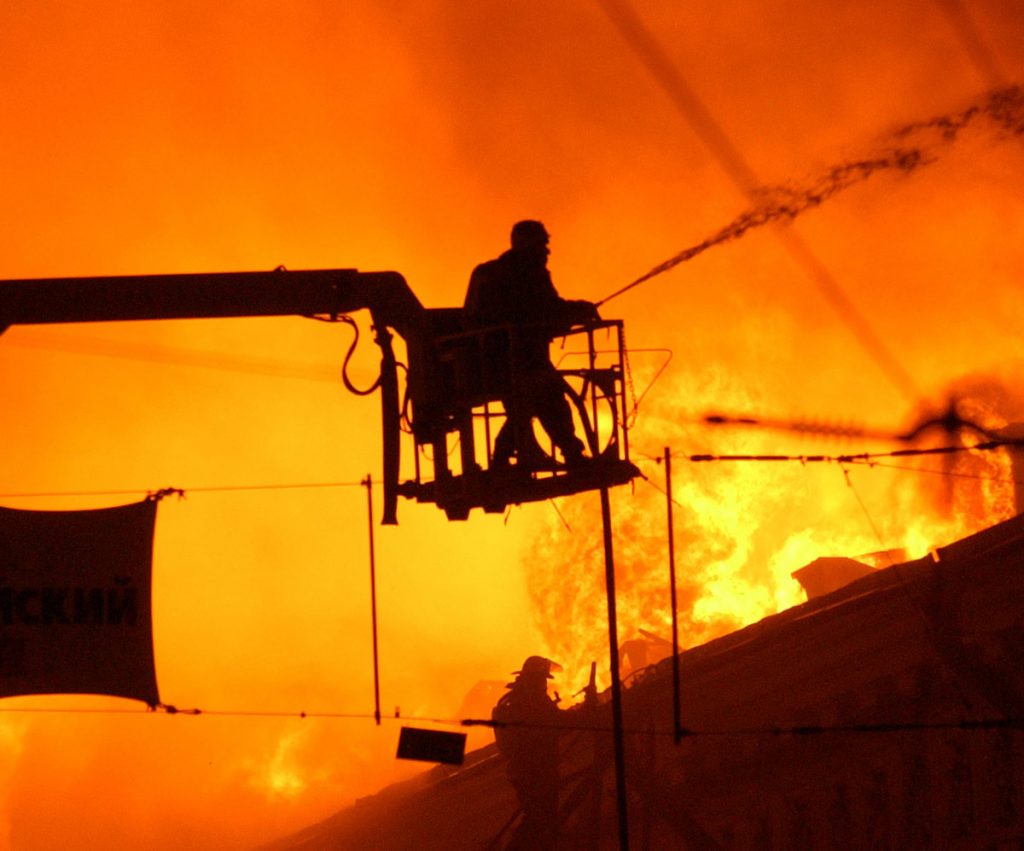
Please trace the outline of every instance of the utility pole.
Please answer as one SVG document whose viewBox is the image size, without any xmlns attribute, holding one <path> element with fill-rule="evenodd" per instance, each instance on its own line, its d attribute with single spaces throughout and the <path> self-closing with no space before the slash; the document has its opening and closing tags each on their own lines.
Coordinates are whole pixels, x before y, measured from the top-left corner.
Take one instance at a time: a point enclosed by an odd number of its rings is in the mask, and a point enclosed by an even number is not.
<svg viewBox="0 0 1024 851">
<path fill-rule="evenodd" d="M 605 486 L 600 491 L 605 557 L 605 570 L 608 616 L 609 651 L 611 671 L 613 731 L 620 851 L 628 851 L 629 846 L 628 831 L 628 819 L 621 681 L 620 677 L 617 626 L 615 578 L 609 493 Z"/>
<path fill-rule="evenodd" d="M 370 582 L 373 661 L 374 685 L 374 716 L 377 726 L 381 724 L 380 694 L 379 685 L 379 666 L 376 595 L 375 559 L 372 483 L 372 476 L 368 473 L 365 479 L 361 483 L 367 488 L 367 499 L 369 547 Z"/>
<path fill-rule="evenodd" d="M 673 510 L 671 463 L 671 452 L 669 447 L 665 447 L 664 452 L 665 475 L 667 502 L 667 526 L 670 576 L 670 595 L 672 615 L 672 655 L 674 740 L 677 746 L 683 738 L 681 720 L 680 671 L 678 629 L 677 598 Z"/>
</svg>

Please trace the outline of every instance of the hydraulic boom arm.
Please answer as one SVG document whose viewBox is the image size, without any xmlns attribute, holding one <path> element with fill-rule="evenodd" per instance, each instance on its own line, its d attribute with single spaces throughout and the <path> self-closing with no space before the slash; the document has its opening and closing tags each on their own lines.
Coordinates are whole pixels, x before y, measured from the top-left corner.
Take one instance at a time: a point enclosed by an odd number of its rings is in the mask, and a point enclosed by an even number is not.
<svg viewBox="0 0 1024 851">
<path fill-rule="evenodd" d="M 271 272 L 256 272 L 30 279 L 0 282 L 0 334 L 11 325 L 298 315 L 336 315 L 363 309 L 369 309 L 382 353 L 381 373 L 382 409 L 384 433 L 384 523 L 395 524 L 398 490 L 400 437 L 397 369 L 388 328 L 396 330 L 411 346 L 419 346 L 426 324 L 426 311 L 400 274 L 393 272 L 361 272 L 354 270 L 318 270 L 290 271 L 280 268 Z"/>
<path fill-rule="evenodd" d="M 14 324 L 30 324 L 328 314 L 339 314 L 367 308 L 379 321 L 405 337 L 415 333 L 424 320 L 424 309 L 401 275 L 395 272 L 361 272 L 354 270 L 313 270 L 291 271 L 280 268 L 271 272 L 254 272 L 35 279 L 0 281 L 0 330 Z"/>
</svg>

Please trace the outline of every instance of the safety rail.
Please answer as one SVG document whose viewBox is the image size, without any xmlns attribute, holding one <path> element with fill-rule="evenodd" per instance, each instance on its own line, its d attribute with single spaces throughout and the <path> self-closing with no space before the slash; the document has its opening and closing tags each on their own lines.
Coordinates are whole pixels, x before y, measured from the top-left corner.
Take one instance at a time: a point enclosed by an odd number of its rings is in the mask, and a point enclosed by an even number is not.
<svg viewBox="0 0 1024 851">
<path fill-rule="evenodd" d="M 416 446 L 415 478 L 400 485 L 402 495 L 439 504 L 452 519 L 464 519 L 472 508 L 483 508 L 485 512 L 502 512 L 508 505 L 530 502 L 628 482 L 639 472 L 629 461 L 624 336 L 621 320 L 603 320 L 562 330 L 552 344 L 538 346 L 537 329 L 506 325 L 466 330 L 435 337 L 434 348 L 444 416 L 444 433 L 414 434 Z M 557 453 L 551 440 L 536 423 L 517 426 L 514 455 L 508 464 L 495 464 L 496 438 L 507 421 L 506 407 L 512 398 L 525 398 L 540 381 L 550 381 L 553 373 L 561 383 L 572 414 L 575 430 L 586 446 L 585 459 L 571 463 Z M 553 348 L 562 349 L 555 367 L 547 356 Z"/>
</svg>

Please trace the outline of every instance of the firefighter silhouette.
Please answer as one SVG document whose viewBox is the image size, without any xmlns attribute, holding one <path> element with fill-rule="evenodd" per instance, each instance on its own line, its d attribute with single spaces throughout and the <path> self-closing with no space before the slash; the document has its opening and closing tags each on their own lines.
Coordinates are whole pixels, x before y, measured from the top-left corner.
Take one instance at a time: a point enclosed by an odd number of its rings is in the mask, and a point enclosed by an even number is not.
<svg viewBox="0 0 1024 851">
<path fill-rule="evenodd" d="M 563 732 L 564 712 L 548 694 L 547 685 L 553 671 L 561 671 L 561 666 L 544 657 L 532 656 L 526 659 L 515 680 L 507 685 L 508 691 L 499 700 L 492 712 L 497 748 L 507 761 L 507 773 L 520 804 L 522 819 L 507 849 L 547 849 L 555 846 L 558 832 L 559 760 L 559 739 Z"/>
<path fill-rule="evenodd" d="M 510 326 L 511 331 L 490 333 L 484 341 L 484 362 L 489 384 L 503 388 L 499 392 L 507 417 L 495 440 L 493 466 L 506 466 L 514 454 L 521 466 L 546 461 L 546 456 L 533 438 L 532 419 L 537 418 L 569 466 L 584 460 L 584 444 L 576 435 L 563 380 L 549 360 L 548 346 L 552 338 L 576 325 L 599 319 L 595 305 L 588 301 L 563 299 L 556 291 L 548 269 L 549 235 L 541 221 L 523 220 L 512 226 L 510 249 L 496 259 L 478 265 L 472 273 L 464 305 L 469 325 L 476 327 Z"/>
</svg>

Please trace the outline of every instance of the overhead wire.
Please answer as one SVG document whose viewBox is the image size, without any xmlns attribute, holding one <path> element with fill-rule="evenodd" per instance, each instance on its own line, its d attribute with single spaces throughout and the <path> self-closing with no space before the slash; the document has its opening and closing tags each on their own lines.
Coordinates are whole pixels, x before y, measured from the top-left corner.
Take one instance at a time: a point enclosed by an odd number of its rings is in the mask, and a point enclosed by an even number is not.
<svg viewBox="0 0 1024 851">
<path fill-rule="evenodd" d="M 700 139 L 719 162 L 736 187 L 756 205 L 759 199 L 757 192 L 759 183 L 753 170 L 688 83 L 640 17 L 626 0 L 597 0 L 622 37 L 647 68 Z M 776 227 L 774 231 L 788 253 L 805 271 L 858 341 L 895 387 L 910 401 L 917 402 L 922 395 L 916 383 L 875 332 L 866 318 L 850 299 L 825 265 L 792 229 Z M 648 275 L 608 297 L 605 301 L 654 276 Z"/>
<path fill-rule="evenodd" d="M 333 383 L 337 382 L 336 368 L 327 366 L 292 364 L 267 358 L 245 357 L 207 350 L 158 345 L 153 343 L 140 343 L 89 336 L 73 335 L 43 335 L 36 332 L 28 336 L 11 336 L 2 343 L 6 347 L 16 347 L 120 359 L 148 363 L 163 364 L 248 374 L 252 375 Z"/>
<path fill-rule="evenodd" d="M 676 455 L 684 460 L 697 461 L 795 461 L 804 464 L 808 462 L 830 462 L 838 464 L 843 474 L 845 482 L 883 551 L 887 551 L 887 545 L 879 527 L 851 478 L 847 466 L 856 462 L 870 466 L 880 465 L 879 459 L 895 457 L 941 455 L 978 450 L 989 451 L 1001 448 L 1022 447 L 1024 440 L 1009 438 L 970 446 L 961 444 L 950 446 L 916 449 L 905 449 L 879 453 L 862 453 L 855 455 L 827 455 L 807 456 L 785 455 Z M 913 595 L 902 574 L 901 567 L 891 556 L 887 556 L 890 566 L 900 580 L 900 588 L 910 607 L 924 626 L 924 635 L 934 644 L 933 618 L 922 602 Z M 967 703 L 961 684 L 957 682 L 955 687 Z M 668 452 L 669 457 L 676 453 Z"/>
<path fill-rule="evenodd" d="M 734 736 L 806 736 L 827 734 L 886 733 L 917 731 L 928 731 L 1014 729 L 1024 728 L 1024 718 L 1011 717 L 1005 718 L 962 719 L 934 722 L 909 721 L 905 722 L 873 722 L 827 725 L 774 725 L 743 727 L 701 728 L 683 727 L 680 732 L 683 738 Z M 498 722 L 482 719 L 465 719 L 457 723 L 463 726 L 515 727 L 571 730 L 583 732 L 611 732 L 610 727 L 592 724 L 566 725 Z M 675 737 L 677 731 L 646 728 L 627 728 L 623 731 L 630 736 Z"/>
<path fill-rule="evenodd" d="M 1007 717 L 1003 718 L 957 719 L 946 721 L 867 722 L 829 725 L 776 725 L 697 728 L 683 727 L 681 733 L 684 738 L 749 736 L 795 736 L 890 733 L 917 731 L 983 731 L 997 729 L 1024 729 L 1024 718 Z M 242 718 L 376 721 L 374 714 L 363 712 L 313 711 L 297 710 L 208 710 L 195 708 L 183 709 L 173 706 L 161 705 L 155 708 L 85 707 L 0 707 L 0 714 L 121 715 L 152 716 Z M 397 712 L 392 715 L 382 715 L 380 721 L 433 724 L 444 726 L 537 729 L 556 729 L 575 732 L 612 733 L 610 725 L 589 722 L 548 724 L 522 721 L 510 722 L 497 722 L 492 719 L 462 718 L 446 718 L 430 716 L 408 716 Z M 625 728 L 625 734 L 638 737 L 674 737 L 677 731 L 654 729 L 647 727 Z"/>
<path fill-rule="evenodd" d="M 547 500 L 564 527 L 568 532 L 572 533 L 572 528 L 565 517 L 563 513 L 553 498 Z"/>
<path fill-rule="evenodd" d="M 279 378 L 308 380 L 336 384 L 338 376 L 336 368 L 327 366 L 289 363 L 275 359 L 233 355 L 215 351 L 195 349 L 77 335 L 40 336 L 37 331 L 32 335 L 5 340 L 3 345 L 50 351 L 106 357 L 143 362 L 216 370 Z M 326 319 L 318 316 L 310 316 L 301 318 L 335 323 L 342 322 L 353 328 L 354 337 L 345 355 L 340 373 L 344 386 L 355 395 L 364 396 L 374 392 L 379 385 L 379 376 L 367 390 L 355 387 L 348 375 L 348 368 L 360 338 L 359 326 L 352 317 L 341 314 Z"/>
<path fill-rule="evenodd" d="M 860 494 L 854 486 L 845 463 L 840 463 L 839 465 L 844 477 L 845 482 L 848 488 L 852 493 L 871 529 L 875 537 L 883 551 L 887 550 L 887 545 L 879 529 Z"/>
<path fill-rule="evenodd" d="M 1004 86 L 1009 82 L 1009 77 L 995 52 L 989 46 L 968 10 L 960 0 L 936 0 L 936 4 L 942 11 L 971 63 L 982 79 L 995 88 Z"/>
<path fill-rule="evenodd" d="M 846 465 L 841 462 L 840 466 L 847 486 L 853 495 L 879 544 L 891 569 L 899 580 L 898 586 L 901 594 L 907 602 L 908 606 L 921 623 L 923 636 L 934 647 L 939 658 L 943 658 L 943 652 L 935 635 L 935 617 L 930 606 L 912 592 L 902 565 L 891 555 L 879 528 L 861 495 L 853 483 Z M 964 684 L 958 679 L 953 679 L 953 686 L 963 705 L 969 706 L 970 702 Z"/>
<path fill-rule="evenodd" d="M 286 483 L 266 484 L 205 486 L 166 489 L 184 496 L 190 493 L 203 493 L 305 489 L 323 489 L 365 486 L 365 479 L 357 481 Z M 1 499 L 22 498 L 45 498 L 150 495 L 159 492 L 152 489 L 142 488 L 118 488 L 113 489 L 70 491 L 18 492 L 0 493 Z"/>
<path fill-rule="evenodd" d="M 1008 484 L 1024 485 L 1024 481 L 1002 476 L 994 476 L 968 473 L 930 468 L 914 467 L 892 464 L 876 461 L 862 461 L 852 458 L 851 463 L 866 464 L 871 467 L 935 475 L 953 478 L 960 478 Z"/>
<path fill-rule="evenodd" d="M 1020 446 L 1024 443 L 1021 439 L 998 439 L 972 445 L 961 444 L 927 448 L 902 449 L 885 452 L 848 453 L 835 455 L 818 454 L 813 455 L 761 454 L 672 454 L 682 460 L 693 462 L 741 461 L 776 462 L 793 461 L 803 463 L 873 463 L 877 459 L 954 454 L 975 451 L 991 451 L 1002 448 Z"/>
<path fill-rule="evenodd" d="M 758 454 L 728 454 L 724 455 L 671 452 L 672 458 L 694 463 L 717 462 L 796 462 L 802 465 L 817 463 L 856 464 L 880 468 L 1002 483 L 1024 485 L 1024 481 L 1002 476 L 991 476 L 928 468 L 912 467 L 886 463 L 883 459 L 896 457 L 945 455 L 976 450 L 987 451 L 1003 447 L 1020 446 L 1020 441 L 1006 440 L 971 446 L 952 446 L 907 450 L 895 450 L 890 452 L 826 455 Z M 650 463 L 660 464 L 664 461 L 661 457 L 634 451 L 634 457 Z M 646 476 L 641 476 L 649 485 L 664 495 L 665 491 Z M 681 504 L 673 496 L 673 501 L 677 506 Z"/>
<path fill-rule="evenodd" d="M 676 506 L 682 508 L 686 507 L 673 495 L 669 495 L 666 490 L 641 472 L 639 477 L 646 483 L 664 496 L 671 499 L 672 503 Z M 648 461 L 660 464 L 663 463 L 663 459 L 645 455 L 642 456 L 644 461 Z"/>
<path fill-rule="evenodd" d="M 755 455 L 735 456 L 684 455 L 666 450 L 665 455 L 668 460 L 674 455 L 687 460 L 791 461 L 826 461 L 838 463 L 843 475 L 845 483 L 856 501 L 882 551 L 888 553 L 887 545 L 879 527 L 851 478 L 847 465 L 855 462 L 854 457 L 838 456 L 827 456 Z M 924 634 L 932 640 L 930 616 L 920 601 L 912 595 L 896 560 L 887 554 L 886 558 L 900 580 L 900 587 L 911 609 L 920 620 L 924 628 Z M 928 454 L 949 450 L 964 451 L 971 447 L 957 446 L 953 447 L 939 447 L 934 450 L 900 450 L 894 453 L 864 453 L 855 460 L 873 465 L 875 457 L 887 457 L 891 455 Z M 992 441 L 999 445 L 1020 445 L 1020 440 Z M 644 456 L 646 460 L 661 462 L 659 458 Z M 954 688 L 963 696 L 961 687 L 958 682 Z M 994 445 L 988 448 L 998 448 Z"/>
</svg>

